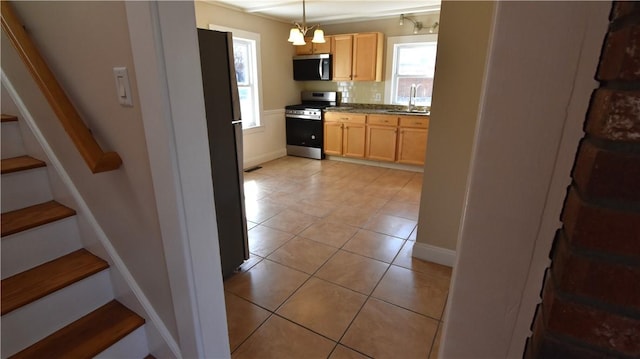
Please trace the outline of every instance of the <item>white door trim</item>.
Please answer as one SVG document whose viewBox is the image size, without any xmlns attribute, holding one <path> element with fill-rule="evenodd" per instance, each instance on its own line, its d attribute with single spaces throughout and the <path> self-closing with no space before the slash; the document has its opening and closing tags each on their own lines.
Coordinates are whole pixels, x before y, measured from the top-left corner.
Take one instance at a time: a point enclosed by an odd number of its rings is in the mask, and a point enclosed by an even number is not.
<svg viewBox="0 0 640 359">
<path fill-rule="evenodd" d="M 230 354 L 226 321 L 226 316 L 213 193 L 198 48 L 194 4 L 190 2 L 125 2 L 146 139 L 167 267 L 178 329 L 181 356 L 187 358 L 228 358 Z"/>
</svg>

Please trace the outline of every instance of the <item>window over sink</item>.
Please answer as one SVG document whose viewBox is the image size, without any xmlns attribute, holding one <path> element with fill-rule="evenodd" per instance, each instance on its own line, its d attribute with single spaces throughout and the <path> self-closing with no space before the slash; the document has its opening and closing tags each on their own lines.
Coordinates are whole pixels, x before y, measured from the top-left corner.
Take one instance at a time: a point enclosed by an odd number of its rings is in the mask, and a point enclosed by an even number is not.
<svg viewBox="0 0 640 359">
<path fill-rule="evenodd" d="M 260 127 L 261 123 L 261 98 L 262 96 L 260 67 L 260 34 L 249 32 L 242 30 L 218 26 L 211 24 L 208 29 L 228 32 L 232 32 L 233 40 L 234 59 L 240 102 L 243 130 Z"/>
<path fill-rule="evenodd" d="M 437 45 L 437 34 L 432 35 L 425 35 L 390 37 L 387 40 L 387 74 L 385 96 L 390 104 L 408 105 L 411 94 L 411 88 L 415 87 L 415 106 L 431 106 L 432 93 Z"/>
</svg>

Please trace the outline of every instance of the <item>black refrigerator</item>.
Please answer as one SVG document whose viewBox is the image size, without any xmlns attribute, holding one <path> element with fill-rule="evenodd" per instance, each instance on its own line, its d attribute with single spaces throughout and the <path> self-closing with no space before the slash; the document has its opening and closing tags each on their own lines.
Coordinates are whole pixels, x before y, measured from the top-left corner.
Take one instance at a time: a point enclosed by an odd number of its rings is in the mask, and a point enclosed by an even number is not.
<svg viewBox="0 0 640 359">
<path fill-rule="evenodd" d="M 202 29 L 198 29 L 198 35 L 207 127 L 209 143 L 213 188 L 223 277 L 228 277 L 249 257 L 247 229 L 243 187 L 242 124 L 234 60 L 232 33 Z"/>
</svg>

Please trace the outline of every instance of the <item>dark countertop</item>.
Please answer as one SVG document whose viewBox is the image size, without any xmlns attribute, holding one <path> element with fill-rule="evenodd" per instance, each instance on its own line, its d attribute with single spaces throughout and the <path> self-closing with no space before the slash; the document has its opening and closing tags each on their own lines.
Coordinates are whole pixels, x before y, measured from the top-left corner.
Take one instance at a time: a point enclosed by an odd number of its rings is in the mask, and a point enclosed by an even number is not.
<svg viewBox="0 0 640 359">
<path fill-rule="evenodd" d="M 406 106 L 390 105 L 354 104 L 346 103 L 339 106 L 325 108 L 325 112 L 343 112 L 356 113 L 379 114 L 409 116 L 429 116 L 430 112 L 424 107 L 419 107 L 415 110 L 410 112 L 406 110 Z"/>
</svg>

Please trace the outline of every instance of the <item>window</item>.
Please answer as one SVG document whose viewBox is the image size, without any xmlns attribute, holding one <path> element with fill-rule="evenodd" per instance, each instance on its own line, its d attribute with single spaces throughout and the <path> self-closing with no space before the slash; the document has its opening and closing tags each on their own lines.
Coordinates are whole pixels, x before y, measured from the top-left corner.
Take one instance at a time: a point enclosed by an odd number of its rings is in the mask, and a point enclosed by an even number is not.
<svg viewBox="0 0 640 359">
<path fill-rule="evenodd" d="M 214 30 L 232 32 L 233 36 L 233 41 L 234 61 L 240 101 L 241 113 L 243 124 L 243 129 L 247 129 L 260 127 L 261 123 L 261 92 L 260 69 L 260 35 L 236 29 L 226 28 L 210 24 L 209 28 Z"/>
<path fill-rule="evenodd" d="M 416 86 L 416 98 L 415 104 L 419 106 L 431 106 L 432 93 L 437 43 L 437 35 L 420 35 L 416 36 L 390 37 L 388 43 L 388 56 L 387 63 L 389 67 L 386 72 L 392 77 L 387 79 L 387 95 L 391 104 L 408 105 L 412 86 Z"/>
</svg>

